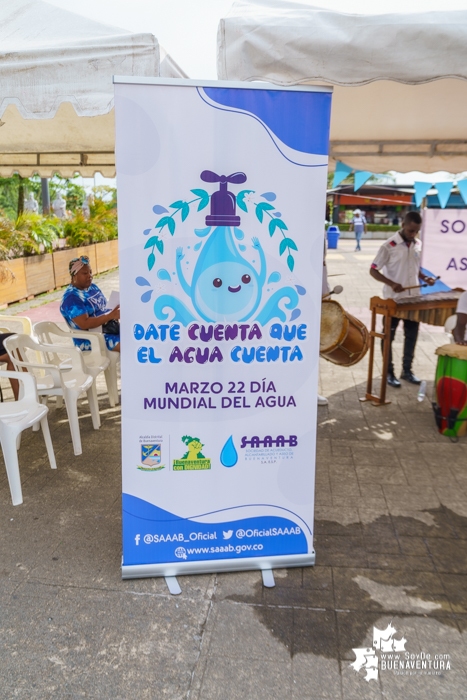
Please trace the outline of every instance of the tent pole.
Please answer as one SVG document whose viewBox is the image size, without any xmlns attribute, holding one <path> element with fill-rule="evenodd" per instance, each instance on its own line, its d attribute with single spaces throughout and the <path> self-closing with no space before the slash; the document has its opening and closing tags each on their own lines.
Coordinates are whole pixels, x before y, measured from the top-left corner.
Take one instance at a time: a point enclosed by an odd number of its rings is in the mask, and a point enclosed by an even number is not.
<svg viewBox="0 0 467 700">
<path fill-rule="evenodd" d="M 43 214 L 47 216 L 50 212 L 50 202 L 49 183 L 48 178 L 41 178 L 41 188 L 42 196 Z"/>
<path fill-rule="evenodd" d="M 19 180 L 18 192 L 17 215 L 18 217 L 23 213 L 24 209 L 24 189 L 23 178 L 20 176 L 18 176 Z"/>
</svg>

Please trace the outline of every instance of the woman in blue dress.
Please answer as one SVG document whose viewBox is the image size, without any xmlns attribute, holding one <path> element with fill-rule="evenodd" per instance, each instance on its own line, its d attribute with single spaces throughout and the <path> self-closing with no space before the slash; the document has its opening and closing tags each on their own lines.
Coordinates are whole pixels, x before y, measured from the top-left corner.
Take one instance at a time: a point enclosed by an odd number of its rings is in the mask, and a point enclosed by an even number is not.
<svg viewBox="0 0 467 700">
<path fill-rule="evenodd" d="M 72 329 L 89 331 L 98 328 L 112 320 L 114 328 L 104 328 L 103 332 L 107 348 L 112 351 L 120 352 L 120 340 L 118 319 L 120 318 L 120 305 L 116 306 L 113 310 L 107 310 L 107 301 L 104 295 L 97 285 L 93 284 L 93 277 L 89 259 L 86 255 L 70 260 L 69 267 L 71 282 L 65 291 L 60 308 L 61 313 L 67 323 Z M 76 339 L 75 344 L 83 350 L 91 350 L 90 341 Z"/>
</svg>

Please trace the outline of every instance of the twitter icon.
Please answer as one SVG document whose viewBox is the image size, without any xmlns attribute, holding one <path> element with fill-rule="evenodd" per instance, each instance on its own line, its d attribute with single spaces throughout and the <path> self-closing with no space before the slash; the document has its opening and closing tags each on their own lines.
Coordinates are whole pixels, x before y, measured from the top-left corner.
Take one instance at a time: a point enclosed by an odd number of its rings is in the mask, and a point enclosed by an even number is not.
<svg viewBox="0 0 467 700">
<path fill-rule="evenodd" d="M 223 538 L 224 540 L 228 540 L 232 537 L 233 531 L 234 530 L 230 530 L 226 531 L 223 531 Z"/>
</svg>

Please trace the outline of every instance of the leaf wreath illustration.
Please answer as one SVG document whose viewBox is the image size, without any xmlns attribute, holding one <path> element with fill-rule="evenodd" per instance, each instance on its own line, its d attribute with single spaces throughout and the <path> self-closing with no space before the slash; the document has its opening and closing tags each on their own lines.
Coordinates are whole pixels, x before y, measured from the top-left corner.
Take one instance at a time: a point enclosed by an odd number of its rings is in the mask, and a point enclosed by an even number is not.
<svg viewBox="0 0 467 700">
<path fill-rule="evenodd" d="M 295 241 L 284 233 L 289 230 L 286 224 L 282 219 L 281 215 L 270 202 L 276 200 L 276 195 L 270 191 L 260 196 L 269 201 L 259 202 L 254 202 L 252 196 L 256 192 L 252 190 L 243 190 L 237 194 L 237 204 L 239 208 L 248 213 L 247 201 L 251 203 L 255 208 L 256 216 L 260 223 L 263 223 L 265 213 L 269 218 L 269 235 L 272 237 L 279 228 L 282 235 L 282 239 L 279 245 L 279 254 L 282 256 L 287 250 L 287 265 L 290 271 L 293 272 L 295 262 L 292 251 L 299 251 Z"/>
<path fill-rule="evenodd" d="M 281 213 L 270 203 L 276 199 L 276 195 L 270 191 L 259 196 L 268 201 L 257 202 L 253 201 L 252 195 L 256 194 L 254 190 L 242 190 L 236 197 L 237 207 L 249 214 L 247 203 L 251 203 L 255 208 L 255 214 L 260 223 L 266 220 L 265 214 L 269 217 L 268 230 L 272 238 L 278 229 L 282 236 L 279 246 L 279 253 L 281 257 L 287 250 L 287 265 L 290 271 L 293 272 L 295 262 L 292 251 L 298 251 L 298 247 L 293 239 L 285 233 L 289 229 L 281 217 Z M 163 232 L 166 227 L 171 235 L 175 235 L 176 225 L 176 215 L 180 213 L 181 223 L 190 215 L 190 206 L 198 202 L 197 212 L 208 206 L 211 195 L 203 189 L 191 189 L 196 198 L 189 201 L 177 200 L 168 206 L 174 210 L 171 214 L 166 208 L 160 205 L 155 205 L 152 210 L 157 214 L 167 214 L 159 219 L 154 228 L 159 230 L 159 235 L 153 235 L 146 242 L 144 248 L 150 250 L 147 261 L 149 272 L 153 268 L 156 261 L 155 248 L 162 256 L 164 252 Z M 152 229 L 146 229 L 143 235 L 148 235 Z"/>
<path fill-rule="evenodd" d="M 154 227 L 155 229 L 159 229 L 159 235 L 151 236 L 145 243 L 144 249 L 151 249 L 147 261 L 149 272 L 154 266 L 156 259 L 155 248 L 162 256 L 164 252 L 164 243 L 162 238 L 165 226 L 173 237 L 176 229 L 176 221 L 175 216 L 179 213 L 183 223 L 187 218 L 190 212 L 190 206 L 198 202 L 197 212 L 208 206 L 210 200 L 210 196 L 208 192 L 202 189 L 194 189 L 190 191 L 195 195 L 195 198 L 189 201 L 178 200 L 169 205 L 170 208 L 175 210 L 171 213 L 164 207 L 160 205 L 155 205 L 152 210 L 157 214 L 168 214 L 161 217 Z M 146 229 L 143 234 L 148 235 L 151 231 L 151 229 Z"/>
</svg>

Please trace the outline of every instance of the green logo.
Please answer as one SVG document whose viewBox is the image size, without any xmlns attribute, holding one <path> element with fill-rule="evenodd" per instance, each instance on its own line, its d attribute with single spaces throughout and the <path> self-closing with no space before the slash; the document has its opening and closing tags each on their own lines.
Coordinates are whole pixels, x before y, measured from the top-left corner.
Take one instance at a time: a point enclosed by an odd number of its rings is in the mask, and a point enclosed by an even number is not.
<svg viewBox="0 0 467 700">
<path fill-rule="evenodd" d="M 201 451 L 204 446 L 198 437 L 185 436 L 181 438 L 187 447 L 187 451 L 180 460 L 173 460 L 173 470 L 176 471 L 203 470 L 211 469 L 211 460 L 203 455 Z"/>
</svg>

